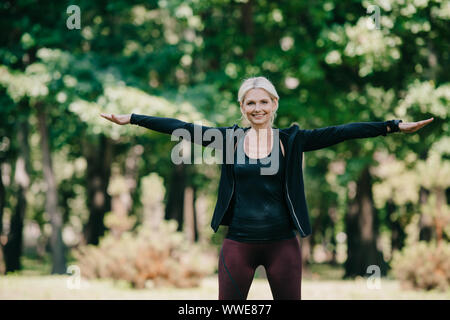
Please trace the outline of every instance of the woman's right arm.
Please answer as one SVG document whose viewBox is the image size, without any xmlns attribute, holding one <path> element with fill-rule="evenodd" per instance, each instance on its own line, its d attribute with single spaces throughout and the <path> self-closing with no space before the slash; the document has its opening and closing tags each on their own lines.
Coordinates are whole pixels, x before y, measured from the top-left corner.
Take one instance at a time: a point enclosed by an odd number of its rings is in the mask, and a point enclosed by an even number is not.
<svg viewBox="0 0 450 320">
<path fill-rule="evenodd" d="M 101 116 L 113 122 L 121 125 L 128 124 L 134 124 L 159 132 L 167 134 L 172 134 L 186 138 L 190 141 L 204 146 L 208 146 L 218 138 L 220 138 L 223 142 L 223 137 L 225 137 L 225 127 L 209 127 L 182 121 L 177 119 L 136 114 L 134 113 L 125 115 L 103 114 L 102 112 Z M 206 135 L 205 134 L 206 130 L 210 130 Z"/>
<path fill-rule="evenodd" d="M 167 134 L 171 134 L 177 129 L 186 129 L 192 134 L 191 130 L 192 123 L 188 123 L 174 118 L 169 118 L 152 116 L 136 114 L 132 113 L 130 117 L 130 124 L 134 124 L 156 131 Z M 205 127 L 205 129 L 202 128 L 202 132 L 207 129 L 212 127 Z"/>
</svg>

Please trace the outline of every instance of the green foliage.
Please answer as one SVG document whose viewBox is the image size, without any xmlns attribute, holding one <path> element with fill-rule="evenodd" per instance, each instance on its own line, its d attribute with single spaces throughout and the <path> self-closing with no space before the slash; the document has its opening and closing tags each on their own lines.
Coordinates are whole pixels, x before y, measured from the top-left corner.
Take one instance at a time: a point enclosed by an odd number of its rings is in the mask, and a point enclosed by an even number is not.
<svg viewBox="0 0 450 320">
<path fill-rule="evenodd" d="M 36 99 L 47 96 L 49 91 L 47 85 L 49 81 L 49 77 L 45 72 L 45 66 L 41 64 L 33 64 L 26 69 L 24 73 L 18 72 L 15 73 L 10 71 L 7 67 L 0 65 L 0 85 L 6 87 L 8 95 L 17 103 L 25 96 Z"/>
<path fill-rule="evenodd" d="M 192 244 L 186 241 L 181 233 L 176 232 L 176 223 L 163 221 L 157 229 L 152 229 L 141 226 L 135 233 L 129 232 L 123 233 L 119 239 L 109 235 L 102 238 L 98 246 L 85 246 L 78 249 L 73 253 L 81 270 L 81 274 L 87 278 L 109 278 L 117 280 L 125 280 L 136 288 L 165 286 L 186 287 L 193 287 L 198 286 L 202 278 L 213 273 L 216 262 L 214 257 L 205 253 L 205 249 L 196 244 Z"/>
<path fill-rule="evenodd" d="M 443 291 L 450 289 L 450 243 L 444 243 L 440 246 L 437 246 L 436 243 L 429 243 L 421 241 L 414 245 L 406 247 L 400 252 L 394 252 L 392 263 L 393 271 L 396 278 L 401 281 L 402 285 L 407 288 L 423 289 L 428 290 L 436 289 Z"/>
<path fill-rule="evenodd" d="M 39 137 L 34 106 L 38 103 L 47 109 L 49 137 L 59 189 L 60 198 L 73 200 L 60 203 L 66 213 L 65 223 L 75 225 L 80 235 L 90 208 L 82 209 L 89 177 L 71 173 L 72 161 L 85 158 L 88 146 L 103 136 L 113 140 L 114 148 L 112 157 L 117 165 L 125 167 L 127 150 L 138 143 L 144 147 L 136 183 L 135 201 L 148 195 L 141 190 L 142 178 L 154 172 L 168 180 L 173 169 L 168 156 L 173 145 L 168 136 L 156 134 L 136 126 L 117 126 L 99 117 L 99 113 L 137 113 L 176 118 L 187 121 L 201 121 L 205 125 L 228 126 L 239 122 L 240 113 L 236 98 L 241 79 L 261 74 L 272 80 L 281 98 L 276 123 L 278 127 L 286 127 L 296 120 L 305 129 L 359 121 L 382 121 L 394 118 L 415 121 L 434 116 L 435 121 L 418 133 L 406 136 L 399 135 L 354 141 L 304 155 L 308 200 L 313 221 L 321 226 L 315 230 L 316 241 L 326 241 L 334 222 L 341 231 L 347 208 L 349 184 L 356 180 L 363 168 L 374 165 L 374 153 L 386 151 L 397 158 L 398 164 L 380 160 L 380 190 L 375 186 L 375 201 L 379 210 L 390 200 L 399 208 L 394 215 L 404 228 L 414 211 L 435 217 L 444 192 L 448 189 L 448 155 L 440 161 L 428 161 L 415 170 L 408 170 L 420 159 L 425 159 L 433 143 L 450 135 L 448 122 L 450 95 L 448 22 L 450 18 L 450 2 L 439 0 L 370 1 L 236 1 L 223 0 L 117 1 L 108 3 L 80 0 L 76 3 L 81 9 L 81 30 L 68 30 L 64 25 L 68 2 L 2 1 L 0 7 L 2 36 L 0 40 L 0 159 L 10 170 L 1 171 L 5 181 L 9 181 L 5 212 L 13 212 L 17 201 L 13 179 L 15 162 L 20 151 L 16 139 L 19 120 L 29 123 L 32 167 L 28 218 L 44 225 L 48 220 L 44 209 L 45 191 L 43 185 Z M 219 176 L 216 168 L 191 166 L 188 181 L 214 199 Z M 365 11 L 371 4 L 381 7 L 380 29 L 369 29 L 370 14 Z M 419 203 L 419 187 L 425 188 L 432 193 L 427 206 Z M 339 210 L 339 221 L 331 222 L 325 210 L 336 205 Z M 337 158 L 344 172 L 333 173 L 328 169 Z M 219 246 L 224 235 L 219 231 L 211 240 Z M 440 182 L 440 191 L 432 190 L 434 181 Z M 333 188 L 323 188 L 324 176 Z M 99 155 L 103 155 L 102 146 L 98 143 Z M 136 214 L 138 205 L 133 205 L 132 214 Z M 448 215 L 448 205 L 440 212 Z M 389 221 L 381 221 L 383 227 L 389 226 Z M 443 231 L 446 236 L 450 233 L 447 226 Z M 57 157 L 67 149 L 67 156 Z M 80 211 L 87 211 L 81 220 Z M 77 172 L 88 172 L 84 167 Z M 405 210 L 410 205 L 416 210 Z"/>
</svg>

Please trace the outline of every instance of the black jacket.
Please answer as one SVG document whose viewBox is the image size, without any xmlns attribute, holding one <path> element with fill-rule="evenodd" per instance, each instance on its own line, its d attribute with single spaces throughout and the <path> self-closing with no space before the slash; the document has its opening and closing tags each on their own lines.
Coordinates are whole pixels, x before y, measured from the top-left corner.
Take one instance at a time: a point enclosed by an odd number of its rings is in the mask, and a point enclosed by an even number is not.
<svg viewBox="0 0 450 320">
<path fill-rule="evenodd" d="M 334 145 L 345 140 L 361 138 L 374 137 L 381 135 L 385 136 L 396 131 L 387 132 L 387 126 L 392 124 L 393 120 L 381 122 L 357 122 L 340 125 L 314 129 L 300 129 L 298 125 L 294 124 L 288 128 L 279 129 L 279 136 L 285 149 L 286 173 L 285 179 L 286 191 L 285 198 L 294 223 L 302 238 L 311 234 L 311 228 L 304 189 L 302 166 L 303 152 L 316 150 Z M 149 129 L 168 134 L 172 134 L 175 129 L 185 129 L 194 137 L 194 130 L 203 134 L 209 129 L 217 129 L 223 138 L 222 144 L 223 160 L 217 200 L 211 224 L 215 233 L 221 225 L 229 225 L 231 216 L 230 211 L 234 188 L 233 163 L 227 163 L 226 158 L 231 155 L 225 150 L 233 150 L 238 136 L 233 134 L 237 130 L 246 132 L 249 128 L 241 128 L 236 124 L 230 127 L 208 127 L 169 118 L 132 114 L 130 123 L 145 127 Z M 212 139 L 207 140 L 191 141 L 207 146 L 216 140 Z"/>
</svg>

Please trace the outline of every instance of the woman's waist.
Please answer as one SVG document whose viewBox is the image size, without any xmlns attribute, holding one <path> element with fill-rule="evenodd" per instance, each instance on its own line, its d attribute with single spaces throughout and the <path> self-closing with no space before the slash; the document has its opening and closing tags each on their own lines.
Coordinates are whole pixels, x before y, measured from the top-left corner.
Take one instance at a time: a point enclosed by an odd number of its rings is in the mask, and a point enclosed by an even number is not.
<svg viewBox="0 0 450 320">
<path fill-rule="evenodd" d="M 230 229 L 239 230 L 248 230 L 257 232 L 266 230 L 271 231 L 269 230 L 283 231 L 291 229 L 293 226 L 292 222 L 289 216 L 285 216 L 275 217 L 249 217 L 233 216 L 229 225 Z"/>
<path fill-rule="evenodd" d="M 265 241 L 290 238 L 295 236 L 295 231 L 293 226 L 286 225 L 282 226 L 246 226 L 238 225 L 238 226 L 231 224 L 228 230 L 226 237 L 227 238 L 244 241 Z"/>
<path fill-rule="evenodd" d="M 269 204 L 265 203 L 260 205 L 244 203 L 237 201 L 234 205 L 232 211 L 233 215 L 232 219 L 235 219 L 244 222 L 257 223 L 262 222 L 270 222 L 285 221 L 290 220 L 290 215 L 289 210 L 287 206 L 284 202 L 280 202 L 273 204 Z"/>
</svg>

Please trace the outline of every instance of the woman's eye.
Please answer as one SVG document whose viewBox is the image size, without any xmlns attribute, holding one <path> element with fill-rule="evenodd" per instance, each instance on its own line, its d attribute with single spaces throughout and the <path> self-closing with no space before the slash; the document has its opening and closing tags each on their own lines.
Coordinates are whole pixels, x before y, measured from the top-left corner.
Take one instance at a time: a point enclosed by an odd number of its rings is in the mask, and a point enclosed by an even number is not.
<svg viewBox="0 0 450 320">
<path fill-rule="evenodd" d="M 261 102 L 265 104 L 266 104 L 269 102 L 265 100 L 263 101 Z M 246 104 L 250 105 L 251 104 L 256 104 L 253 102 L 249 102 Z"/>
</svg>

